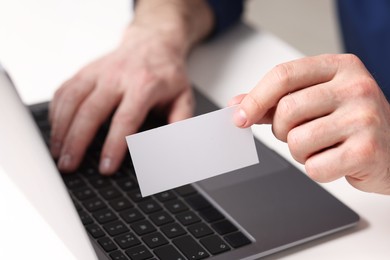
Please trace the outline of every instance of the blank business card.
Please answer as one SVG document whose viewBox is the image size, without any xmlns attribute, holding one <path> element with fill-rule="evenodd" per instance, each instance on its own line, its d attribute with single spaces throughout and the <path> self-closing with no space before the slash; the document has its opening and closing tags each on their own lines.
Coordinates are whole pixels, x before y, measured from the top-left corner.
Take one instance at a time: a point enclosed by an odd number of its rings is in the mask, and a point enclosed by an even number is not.
<svg viewBox="0 0 390 260">
<path fill-rule="evenodd" d="M 238 169 L 255 164 L 259 162 L 252 132 L 250 128 L 244 129 L 236 127 L 233 122 L 233 114 L 237 106 L 233 106 L 206 114 L 150 130 L 127 136 L 126 139 L 140 187 L 142 196 L 147 196 L 177 187 L 215 176 Z"/>
</svg>

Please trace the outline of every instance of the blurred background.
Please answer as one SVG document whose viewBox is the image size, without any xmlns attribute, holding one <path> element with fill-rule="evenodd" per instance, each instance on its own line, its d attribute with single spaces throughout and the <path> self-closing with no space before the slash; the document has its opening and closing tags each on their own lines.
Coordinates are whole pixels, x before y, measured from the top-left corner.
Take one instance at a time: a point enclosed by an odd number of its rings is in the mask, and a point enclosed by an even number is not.
<svg viewBox="0 0 390 260">
<path fill-rule="evenodd" d="M 324 53 L 338 53 L 342 52 L 342 44 L 339 32 L 337 10 L 335 0 L 323 0 L 319 1 L 305 0 L 296 0 L 292 1 L 284 0 L 247 0 L 244 15 L 244 20 L 257 28 L 266 30 L 274 34 L 294 47 L 305 55 L 314 55 Z"/>
</svg>

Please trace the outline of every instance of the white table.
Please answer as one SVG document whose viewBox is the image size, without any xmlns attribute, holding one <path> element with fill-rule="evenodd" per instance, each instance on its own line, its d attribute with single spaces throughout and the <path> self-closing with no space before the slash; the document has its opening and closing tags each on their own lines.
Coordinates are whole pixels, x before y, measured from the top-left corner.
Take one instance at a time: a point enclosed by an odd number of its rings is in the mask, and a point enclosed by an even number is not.
<svg viewBox="0 0 390 260">
<path fill-rule="evenodd" d="M 130 18 L 131 4 L 126 0 L 86 0 L 82 1 L 70 0 L 65 1 L 53 0 L 1 0 L 0 5 L 0 61 L 12 76 L 24 101 L 29 104 L 50 99 L 56 88 L 83 65 L 114 48 L 119 41 L 123 30 Z M 231 97 L 239 93 L 246 92 L 252 88 L 264 73 L 279 63 L 300 57 L 299 53 L 268 33 L 254 30 L 244 25 L 239 25 L 230 32 L 211 42 L 197 48 L 191 56 L 189 72 L 194 83 L 219 105 L 224 106 Z M 364 193 L 353 188 L 342 179 L 322 186 L 358 213 L 363 218 L 357 228 L 314 241 L 268 257 L 270 259 L 390 259 L 390 225 L 389 221 L 390 211 L 390 197 Z M 286 145 L 273 136 L 269 126 L 257 126 L 252 128 L 256 136 L 266 144 L 304 171 L 304 168 L 293 160 Z"/>
</svg>

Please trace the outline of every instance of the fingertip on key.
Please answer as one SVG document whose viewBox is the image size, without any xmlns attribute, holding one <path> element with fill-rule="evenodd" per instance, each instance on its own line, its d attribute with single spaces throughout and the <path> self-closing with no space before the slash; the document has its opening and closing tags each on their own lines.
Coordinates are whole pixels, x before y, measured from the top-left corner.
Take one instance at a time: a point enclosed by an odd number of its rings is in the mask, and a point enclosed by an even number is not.
<svg viewBox="0 0 390 260">
<path fill-rule="evenodd" d="M 113 165 L 112 160 L 110 157 L 105 157 L 101 159 L 99 167 L 99 172 L 103 175 L 110 175 L 112 170 Z"/>
</svg>

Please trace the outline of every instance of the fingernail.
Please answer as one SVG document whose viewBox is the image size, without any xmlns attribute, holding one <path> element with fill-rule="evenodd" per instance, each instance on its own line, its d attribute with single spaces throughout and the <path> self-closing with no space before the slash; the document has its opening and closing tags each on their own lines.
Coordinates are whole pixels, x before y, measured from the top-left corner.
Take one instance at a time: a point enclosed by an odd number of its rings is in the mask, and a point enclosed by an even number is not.
<svg viewBox="0 0 390 260">
<path fill-rule="evenodd" d="M 108 174 L 112 164 L 112 159 L 108 157 L 105 157 L 101 160 L 99 169 L 101 173 L 101 174 L 106 175 Z"/>
<path fill-rule="evenodd" d="M 63 155 L 62 155 L 59 160 L 58 165 L 59 169 L 64 170 L 68 169 L 70 167 L 71 161 L 72 160 L 71 155 L 67 154 Z"/>
<path fill-rule="evenodd" d="M 243 109 L 239 109 L 239 110 L 235 112 L 234 116 L 234 120 L 235 124 L 239 127 L 243 127 L 246 124 L 247 120 L 247 116 L 244 110 Z"/>
</svg>

